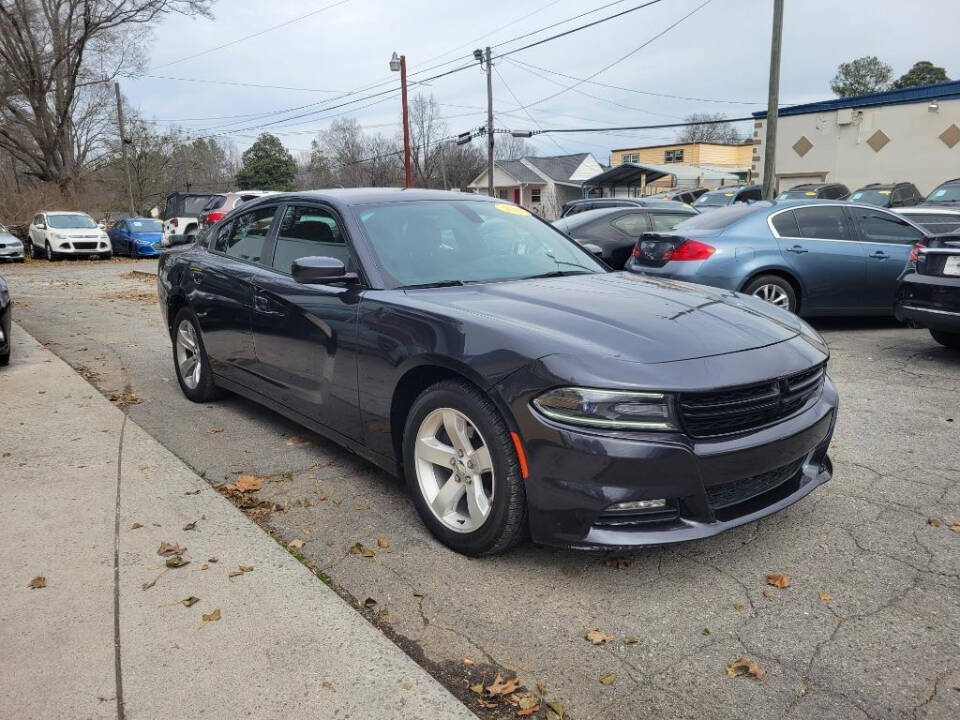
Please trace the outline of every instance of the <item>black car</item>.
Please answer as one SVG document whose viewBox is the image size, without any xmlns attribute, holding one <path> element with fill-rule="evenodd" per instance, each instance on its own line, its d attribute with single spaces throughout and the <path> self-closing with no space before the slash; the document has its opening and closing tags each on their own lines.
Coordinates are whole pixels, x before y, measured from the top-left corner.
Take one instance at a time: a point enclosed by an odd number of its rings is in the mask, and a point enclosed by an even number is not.
<svg viewBox="0 0 960 720">
<path fill-rule="evenodd" d="M 864 203 L 886 208 L 909 207 L 918 205 L 924 199 L 922 195 L 912 183 L 906 182 L 899 182 L 895 183 L 875 183 L 869 184 L 855 191 L 850 197 L 851 201 Z"/>
<path fill-rule="evenodd" d="M 946 347 L 960 349 L 960 235 L 932 238 L 928 246 L 917 249 L 901 279 L 895 307 L 895 314 L 898 319 L 914 326 L 928 328 L 933 338 Z"/>
<path fill-rule="evenodd" d="M 562 207 L 561 218 L 592 210 L 616 207 L 675 207 L 679 204 L 675 201 L 652 197 L 644 198 L 611 198 L 596 198 L 580 199 L 567 202 Z"/>
<path fill-rule="evenodd" d="M 704 193 L 708 192 L 708 188 L 702 187 L 695 187 L 693 188 L 677 188 L 666 192 L 651 196 L 654 199 L 659 199 L 670 200 L 684 203 L 691 204 Z"/>
<path fill-rule="evenodd" d="M 850 194 L 849 189 L 845 185 L 838 183 L 807 183 L 805 184 L 799 184 L 779 193 L 776 197 L 776 200 L 821 199 L 846 199 Z"/>
<path fill-rule="evenodd" d="M 496 553 L 529 536 L 538 543 L 577 547 L 657 544 L 706 537 L 784 509 L 830 479 L 833 470 L 827 453 L 836 417 L 838 395 L 825 371 L 829 352 L 822 339 L 798 317 L 755 298 L 726 291 L 610 271 L 590 253 L 547 223 L 516 205 L 475 195 L 423 190 L 358 189 L 287 193 L 264 197 L 233 210 L 196 244 L 164 253 L 158 271 L 159 301 L 172 338 L 175 373 L 186 397 L 206 403 L 222 388 L 251 398 L 344 445 L 384 469 L 403 476 L 421 518 L 439 540 L 462 553 L 477 555 Z"/>
<path fill-rule="evenodd" d="M 762 187 L 758 185 L 733 185 L 729 186 L 723 186 L 700 195 L 693 204 L 694 208 L 700 211 L 708 210 L 740 203 L 752 203 L 762 200 Z"/>
<path fill-rule="evenodd" d="M 946 181 L 934 189 L 923 201 L 922 206 L 950 208 L 960 208 L 960 178 L 956 178 L 951 180 Z"/>
<path fill-rule="evenodd" d="M 601 258 L 614 269 L 623 269 L 635 245 L 642 234 L 651 231 L 669 231 L 680 222 L 698 214 L 695 210 L 679 205 L 675 207 L 628 207 L 599 209 L 576 214 L 555 221 L 553 225 L 582 244 L 592 244 L 601 248 Z"/>
<path fill-rule="evenodd" d="M 9 363 L 11 348 L 10 334 L 12 321 L 12 305 L 7 284 L 2 276 L 0 276 L 0 366 L 4 366 Z"/>
</svg>

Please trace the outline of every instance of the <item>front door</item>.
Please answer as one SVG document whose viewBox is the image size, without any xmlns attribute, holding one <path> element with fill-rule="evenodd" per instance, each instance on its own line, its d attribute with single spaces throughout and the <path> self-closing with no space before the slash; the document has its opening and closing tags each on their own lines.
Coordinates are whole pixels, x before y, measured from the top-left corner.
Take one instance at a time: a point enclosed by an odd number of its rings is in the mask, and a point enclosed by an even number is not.
<svg viewBox="0 0 960 720">
<path fill-rule="evenodd" d="M 324 206 L 288 205 L 279 224 L 269 266 L 258 269 L 252 279 L 254 297 L 252 318 L 260 391 L 306 417 L 351 438 L 360 438 L 356 353 L 358 312 L 361 293 L 357 286 L 299 284 L 291 277 L 292 261 L 309 255 L 339 258 L 350 270 L 356 268 L 341 221 L 332 210 Z"/>
<path fill-rule="evenodd" d="M 899 278 L 905 267 L 914 244 L 923 241 L 924 235 L 900 216 L 890 212 L 854 206 L 848 209 L 854 217 L 866 258 L 866 281 L 864 289 L 865 307 L 878 311 L 887 310 L 892 311 Z"/>
<path fill-rule="evenodd" d="M 521 203 L 521 192 L 520 188 L 514 188 L 513 193 L 513 202 L 518 205 L 522 204 Z"/>
<path fill-rule="evenodd" d="M 771 221 L 779 236 L 777 240 L 783 257 L 800 279 L 803 287 L 800 303 L 802 312 L 845 312 L 862 306 L 861 290 L 865 281 L 866 263 L 861 246 L 857 241 L 843 207 L 836 205 L 810 205 L 774 215 Z"/>
</svg>

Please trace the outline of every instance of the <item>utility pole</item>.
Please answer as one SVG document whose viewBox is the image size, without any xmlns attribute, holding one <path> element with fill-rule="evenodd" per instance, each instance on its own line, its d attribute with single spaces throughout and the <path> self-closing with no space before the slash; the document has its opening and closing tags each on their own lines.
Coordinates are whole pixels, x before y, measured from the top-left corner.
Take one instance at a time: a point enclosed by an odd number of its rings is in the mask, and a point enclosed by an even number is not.
<svg viewBox="0 0 960 720">
<path fill-rule="evenodd" d="M 406 67 L 405 55 L 399 55 L 394 51 L 389 64 L 391 71 L 399 71 L 401 76 L 402 112 L 404 148 L 405 188 L 412 188 L 409 126 L 407 90 Z"/>
<path fill-rule="evenodd" d="M 124 165 L 128 195 L 129 208 L 132 216 L 136 216 L 137 213 L 134 202 L 133 190 L 127 148 L 127 139 L 125 134 L 122 105 L 121 94 L 119 83 L 115 83 L 117 113 L 123 161 Z"/>
<path fill-rule="evenodd" d="M 487 130 L 488 146 L 487 150 L 488 160 L 487 164 L 488 186 L 488 193 L 490 197 L 494 197 L 494 141 L 493 124 L 494 120 L 493 111 L 492 76 L 491 49 L 488 45 L 485 50 L 488 110 L 487 115 Z"/>
<path fill-rule="evenodd" d="M 774 6 L 769 77 L 768 104 L 764 151 L 762 197 L 766 200 L 773 200 L 775 192 L 776 182 L 775 174 L 777 129 L 779 98 L 779 88 L 784 0 L 774 0 Z"/>
</svg>

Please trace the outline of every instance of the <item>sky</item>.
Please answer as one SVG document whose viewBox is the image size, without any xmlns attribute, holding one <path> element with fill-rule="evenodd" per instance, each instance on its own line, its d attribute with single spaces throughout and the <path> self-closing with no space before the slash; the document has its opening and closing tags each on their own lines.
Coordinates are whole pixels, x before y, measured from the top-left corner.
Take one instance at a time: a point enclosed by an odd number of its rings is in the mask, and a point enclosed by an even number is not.
<svg viewBox="0 0 960 720">
<path fill-rule="evenodd" d="M 175 123 L 198 135 L 230 141 L 242 152 L 263 130 L 275 133 L 294 154 L 308 150 L 313 136 L 339 117 L 354 117 L 368 131 L 396 137 L 402 128 L 399 73 L 391 73 L 388 64 L 393 51 L 406 55 L 411 94 L 421 92 L 435 96 L 450 135 L 478 128 L 486 122 L 485 75 L 472 57 L 473 48 L 493 45 L 495 127 L 510 130 L 605 127 L 679 122 L 693 112 L 723 113 L 740 118 L 766 105 L 773 0 L 666 0 L 590 28 L 499 59 L 498 54 L 639 5 L 642 0 L 621 0 L 600 11 L 611 0 L 520 0 L 510 3 L 471 3 L 422 0 L 216 0 L 212 19 L 168 15 L 156 24 L 142 75 L 119 78 L 126 99 L 159 129 Z M 960 79 L 960 43 L 956 43 L 960 4 L 954 0 L 786 0 L 780 103 L 810 102 L 832 97 L 829 85 L 839 63 L 864 55 L 877 55 L 901 75 L 918 59 L 945 67 L 950 78 Z M 672 142 L 675 129 L 543 135 L 529 140 L 539 155 L 589 152 L 606 164 L 610 150 Z M 589 14 L 520 40 L 506 42 L 583 13 Z M 466 65 L 471 67 L 418 85 L 412 83 Z M 591 80 L 620 89 L 576 82 L 600 72 Z"/>
</svg>

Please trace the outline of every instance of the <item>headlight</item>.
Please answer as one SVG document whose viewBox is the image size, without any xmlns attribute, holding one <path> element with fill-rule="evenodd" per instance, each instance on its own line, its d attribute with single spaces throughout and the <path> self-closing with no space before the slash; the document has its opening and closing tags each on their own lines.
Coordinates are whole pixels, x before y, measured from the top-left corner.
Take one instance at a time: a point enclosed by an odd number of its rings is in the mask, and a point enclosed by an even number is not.
<svg viewBox="0 0 960 720">
<path fill-rule="evenodd" d="M 800 333 L 804 340 L 805 340 L 819 350 L 828 354 L 829 356 L 829 349 L 827 343 L 817 331 L 804 321 L 800 319 Z"/>
<path fill-rule="evenodd" d="M 668 395 L 652 392 L 620 391 L 567 387 L 548 391 L 533 400 L 533 405 L 545 416 L 559 422 L 593 427 L 613 429 L 664 431 L 678 430 L 679 426 L 674 413 L 672 398 Z"/>
</svg>

